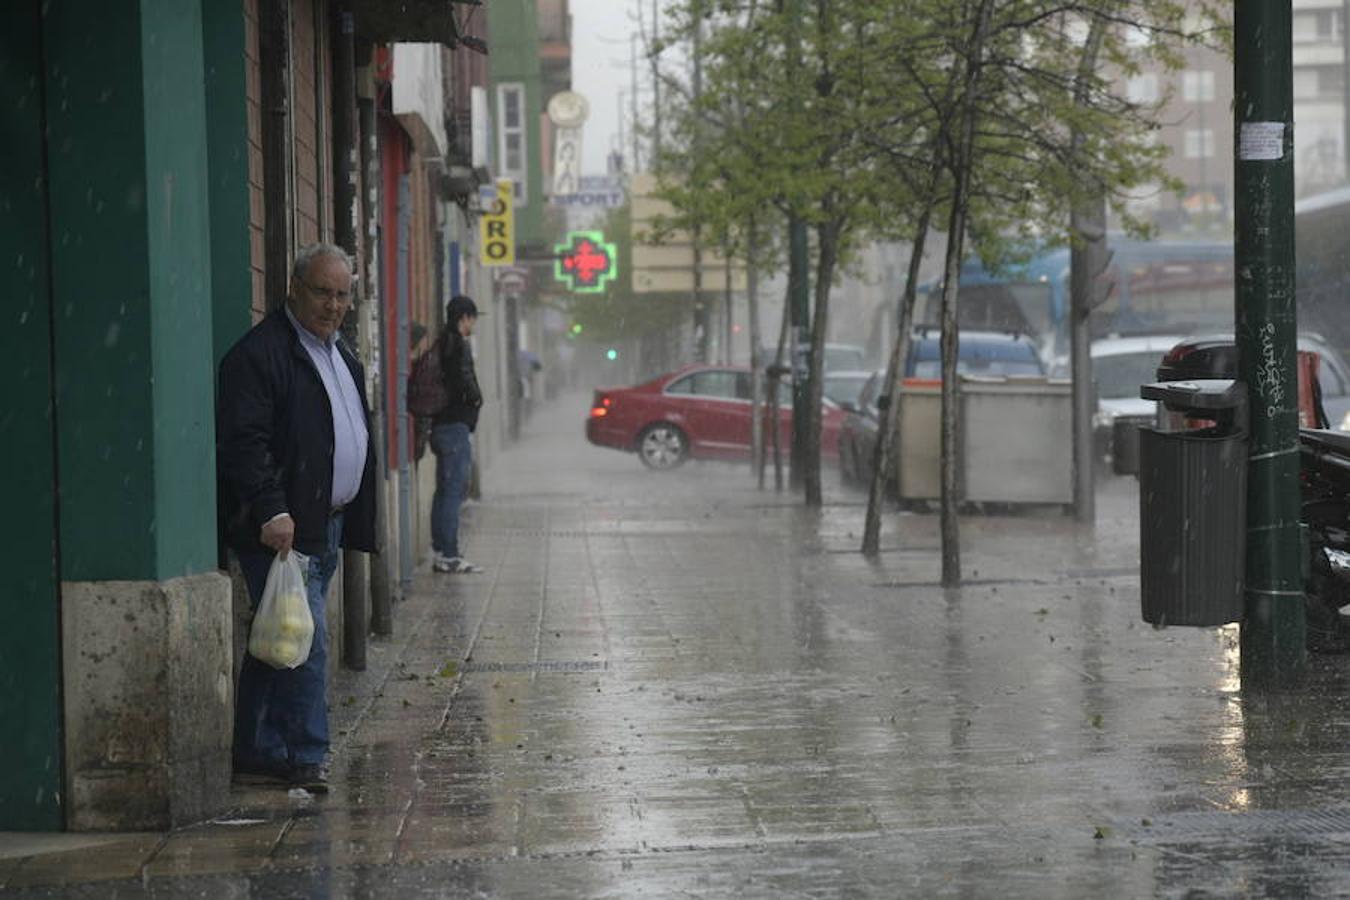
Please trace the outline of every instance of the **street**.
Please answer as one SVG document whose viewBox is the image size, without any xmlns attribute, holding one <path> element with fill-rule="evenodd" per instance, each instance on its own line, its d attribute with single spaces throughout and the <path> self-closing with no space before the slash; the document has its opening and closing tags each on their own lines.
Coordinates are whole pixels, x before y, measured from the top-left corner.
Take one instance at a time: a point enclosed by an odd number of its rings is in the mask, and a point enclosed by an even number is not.
<svg viewBox="0 0 1350 900">
<path fill-rule="evenodd" d="M 825 509 L 812 513 L 794 494 L 757 491 L 745 466 L 693 462 L 671 473 L 648 473 L 633 456 L 586 445 L 582 431 L 587 398 L 576 393 L 539 412 L 485 473 L 482 500 L 466 508 L 467 555 L 486 568 L 481 576 L 437 576 L 421 567 L 414 596 L 397 609 L 395 638 L 373 640 L 368 672 L 342 672 L 331 700 L 335 741 L 331 795 L 290 797 L 285 791 L 235 788 L 228 815 L 167 834 L 0 835 L 0 895 L 29 897 L 447 897 L 1329 896 L 1350 891 L 1350 719 L 1340 707 L 1350 688 L 1344 659 L 1313 657 L 1309 685 L 1296 693 L 1244 699 L 1238 691 L 1236 629 L 1154 629 L 1139 621 L 1136 482 L 1108 476 L 1100 482 L 1096 530 L 1049 510 L 963 519 L 965 587 L 940 589 L 936 514 L 887 514 L 878 562 L 857 554 L 866 497 L 827 479 Z"/>
</svg>

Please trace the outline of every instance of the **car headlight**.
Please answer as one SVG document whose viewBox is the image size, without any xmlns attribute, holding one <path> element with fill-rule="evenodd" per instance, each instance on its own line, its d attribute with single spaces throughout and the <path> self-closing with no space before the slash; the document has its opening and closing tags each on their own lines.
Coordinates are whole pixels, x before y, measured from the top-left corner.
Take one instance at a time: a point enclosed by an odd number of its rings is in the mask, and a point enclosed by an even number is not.
<svg viewBox="0 0 1350 900">
<path fill-rule="evenodd" d="M 1338 427 L 1338 430 L 1344 432 L 1350 432 L 1350 411 L 1347 411 L 1343 417 Z"/>
</svg>

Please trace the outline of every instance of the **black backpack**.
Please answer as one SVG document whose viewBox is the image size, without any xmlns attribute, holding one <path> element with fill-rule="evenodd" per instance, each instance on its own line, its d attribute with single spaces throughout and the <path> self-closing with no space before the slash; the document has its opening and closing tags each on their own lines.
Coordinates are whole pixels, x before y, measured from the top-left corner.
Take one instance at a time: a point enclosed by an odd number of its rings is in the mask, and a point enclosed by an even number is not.
<svg viewBox="0 0 1350 900">
<path fill-rule="evenodd" d="M 407 382 L 406 399 L 408 413 L 421 418 L 433 418 L 446 410 L 449 404 L 449 398 L 445 387 L 442 366 L 442 354 L 444 347 L 444 332 L 414 360 Z"/>
</svg>

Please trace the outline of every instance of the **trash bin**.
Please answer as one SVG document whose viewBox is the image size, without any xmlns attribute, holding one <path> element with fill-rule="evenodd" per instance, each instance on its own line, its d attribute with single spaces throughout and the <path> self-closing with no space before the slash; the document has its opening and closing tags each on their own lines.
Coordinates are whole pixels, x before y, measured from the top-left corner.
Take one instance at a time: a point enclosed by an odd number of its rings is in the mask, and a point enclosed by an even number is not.
<svg viewBox="0 0 1350 900">
<path fill-rule="evenodd" d="M 1162 382 L 1141 386 L 1141 396 L 1186 419 L 1207 422 L 1206 428 L 1171 431 L 1142 427 L 1139 432 L 1139 464 L 1141 551 L 1141 600 L 1143 620 L 1156 625 L 1216 626 L 1242 620 L 1246 525 L 1247 393 L 1245 383 L 1230 379 L 1201 379 L 1192 381 Z"/>
<path fill-rule="evenodd" d="M 1210 379 L 1236 379 L 1238 375 L 1238 354 L 1236 345 L 1231 336 L 1217 335 L 1185 340 L 1175 346 L 1163 357 L 1156 371 L 1156 381 L 1161 382 L 1191 381 Z M 1156 420 L 1161 431 L 1173 431 L 1198 427 L 1193 422 L 1188 425 L 1182 412 L 1169 410 L 1162 404 L 1158 404 Z"/>
<path fill-rule="evenodd" d="M 1153 424 L 1154 416 L 1118 416 L 1113 420 L 1110 435 L 1110 449 L 1113 473 L 1119 475 L 1137 475 L 1139 463 L 1139 429 Z"/>
</svg>

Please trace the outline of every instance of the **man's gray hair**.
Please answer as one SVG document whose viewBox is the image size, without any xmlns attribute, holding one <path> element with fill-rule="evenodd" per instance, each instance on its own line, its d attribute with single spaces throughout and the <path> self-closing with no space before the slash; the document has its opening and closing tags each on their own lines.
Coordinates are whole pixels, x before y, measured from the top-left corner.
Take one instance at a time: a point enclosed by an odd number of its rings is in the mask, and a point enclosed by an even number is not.
<svg viewBox="0 0 1350 900">
<path fill-rule="evenodd" d="M 344 249 L 334 244 L 323 242 L 317 242 L 304 246 L 297 252 L 292 269 L 293 277 L 303 280 L 307 275 L 310 264 L 316 259 L 322 257 L 331 257 L 339 259 L 346 267 L 349 273 L 354 273 L 354 266 L 351 258 Z"/>
</svg>

